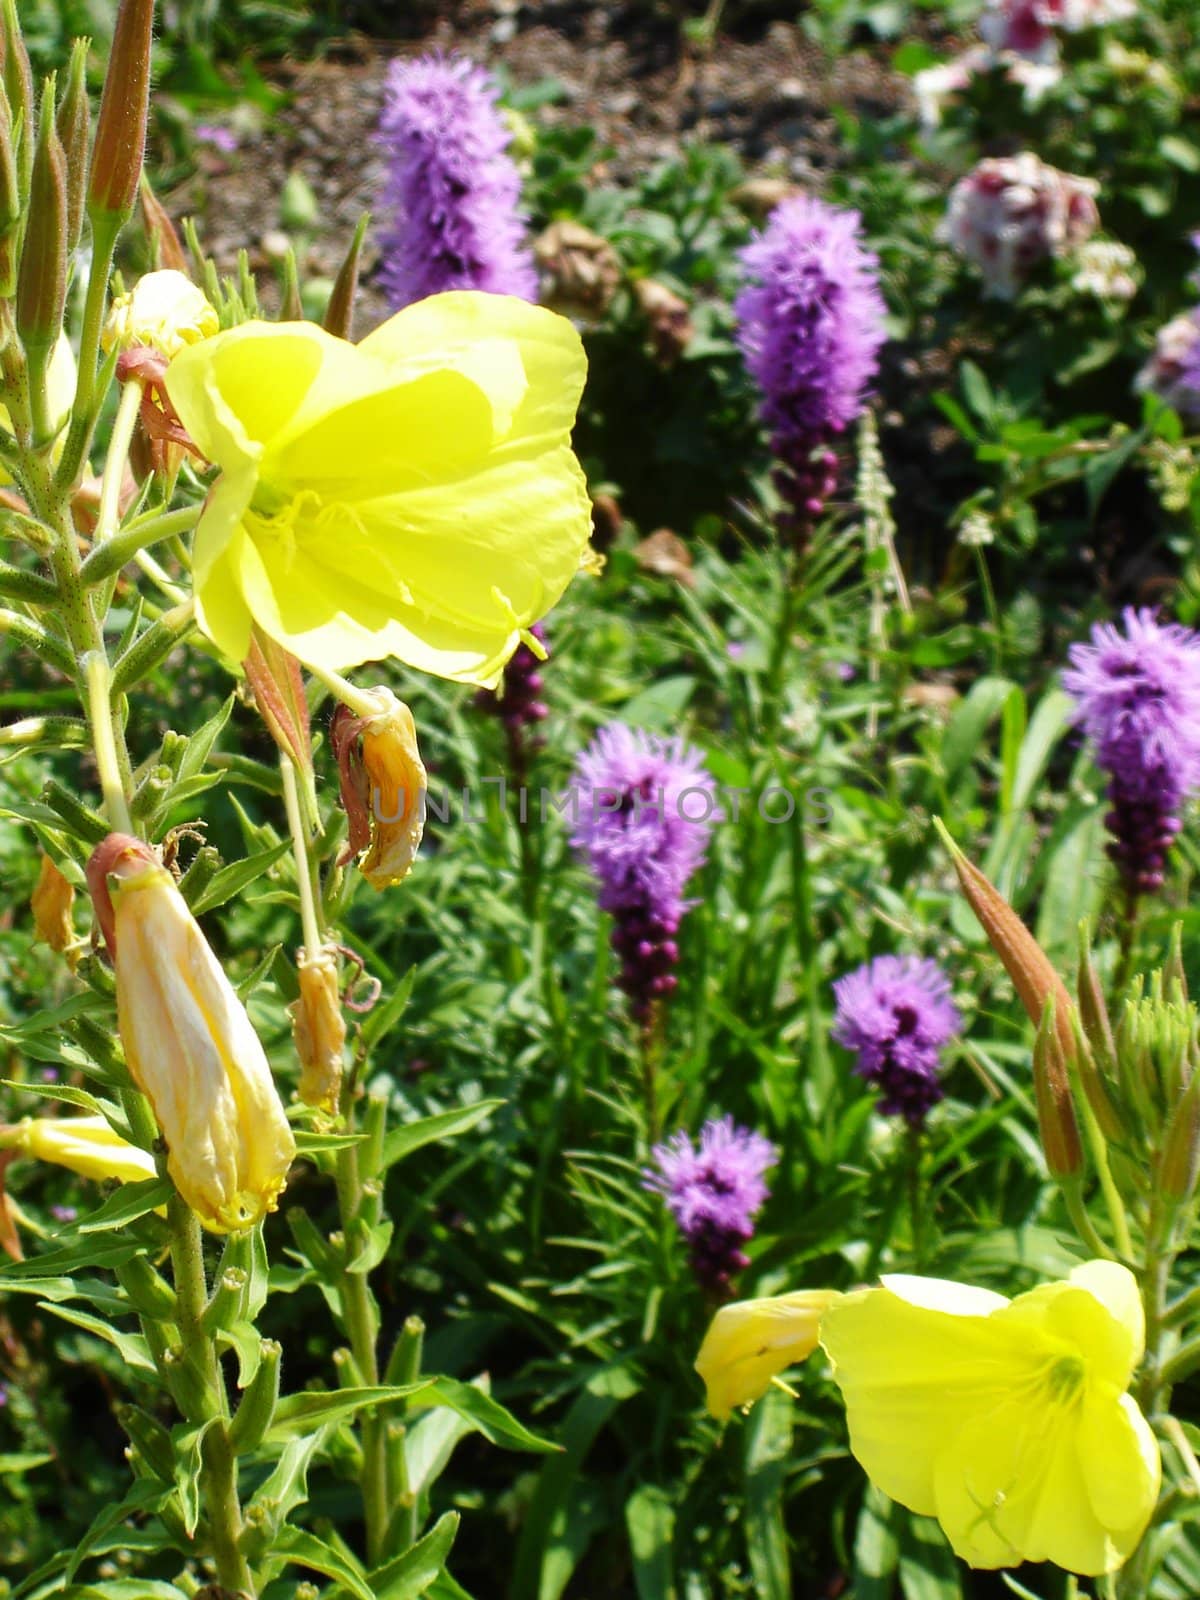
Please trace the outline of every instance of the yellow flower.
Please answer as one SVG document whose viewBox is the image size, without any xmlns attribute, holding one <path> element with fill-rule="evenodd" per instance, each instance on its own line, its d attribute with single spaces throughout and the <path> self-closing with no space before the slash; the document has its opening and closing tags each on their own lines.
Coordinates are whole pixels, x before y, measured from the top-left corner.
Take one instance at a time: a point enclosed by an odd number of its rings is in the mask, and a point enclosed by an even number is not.
<svg viewBox="0 0 1200 1600">
<path fill-rule="evenodd" d="M 84 1177 L 98 1181 L 115 1180 L 122 1182 L 142 1181 L 156 1176 L 155 1161 L 149 1153 L 127 1142 L 116 1133 L 101 1115 L 60 1118 L 27 1119 L 0 1134 L 0 1144 L 42 1161 L 64 1167 Z"/>
<path fill-rule="evenodd" d="M 362 692 L 363 701 L 371 701 L 378 710 L 358 715 L 345 706 L 337 708 L 331 730 L 331 740 L 339 763 L 342 802 L 350 823 L 345 861 L 370 846 L 359 868 L 374 888 L 381 890 L 403 881 L 410 870 L 423 834 L 427 779 L 416 741 L 415 723 L 409 707 L 383 686 Z"/>
<path fill-rule="evenodd" d="M 808 1357 L 817 1345 L 822 1314 L 841 1297 L 836 1291 L 812 1290 L 727 1304 L 716 1312 L 694 1364 L 706 1385 L 708 1410 L 717 1418 L 724 1421 L 735 1407 L 749 1405 L 763 1395 L 776 1374 Z"/>
<path fill-rule="evenodd" d="M 77 371 L 73 348 L 64 332 L 59 337 L 47 368 L 46 384 L 49 416 L 52 424 L 61 434 L 52 451 L 52 459 L 57 463 L 66 442 L 61 433 L 74 399 Z M 0 402 L 0 429 L 10 435 L 12 431 L 10 414 L 6 406 Z M 12 483 L 11 475 L 0 466 L 0 486 Z"/>
<path fill-rule="evenodd" d="M 1137 1547 L 1154 1508 L 1161 1479 L 1160 1453 L 1149 1427 L 1127 1389 L 1145 1346 L 1142 1308 L 1134 1277 L 1119 1264 L 1094 1260 L 1074 1270 L 1067 1281 L 1045 1284 L 1013 1299 L 955 1283 L 907 1276 L 884 1277 L 881 1287 L 851 1293 L 828 1309 L 820 1333 L 846 1404 L 852 1451 L 878 1488 L 913 1511 L 937 1518 L 957 1554 L 973 1567 L 998 1568 L 1045 1560 L 1082 1575 L 1116 1571 Z"/>
<path fill-rule="evenodd" d="M 235 660 L 247 656 L 252 622 L 309 665 L 334 670 L 388 656 L 442 677 L 494 687 L 521 634 L 550 609 L 586 558 L 591 508 L 569 437 L 586 370 L 580 339 L 566 320 L 514 298 L 457 291 L 409 306 L 354 347 L 310 323 L 247 323 L 179 353 L 166 375 L 168 397 L 199 451 L 222 468 L 197 529 L 193 555 L 198 620 L 210 637 Z"/>
<path fill-rule="evenodd" d="M 295 1153 L 295 1144 L 261 1044 L 248 1016 L 170 876 L 147 845 L 126 835 L 112 834 L 97 847 L 87 869 L 99 920 L 114 959 L 119 1030 L 131 1076 L 149 1099 L 169 1149 L 168 1170 L 180 1193 L 210 1231 L 228 1232 L 249 1227 L 275 1206 Z"/>
<path fill-rule="evenodd" d="M 102 331 L 101 344 L 105 352 L 141 347 L 154 348 L 169 360 L 185 348 L 216 335 L 220 327 L 218 314 L 202 292 L 181 271 L 166 269 L 147 273 L 139 279 L 132 290 L 114 300 Z"/>
</svg>

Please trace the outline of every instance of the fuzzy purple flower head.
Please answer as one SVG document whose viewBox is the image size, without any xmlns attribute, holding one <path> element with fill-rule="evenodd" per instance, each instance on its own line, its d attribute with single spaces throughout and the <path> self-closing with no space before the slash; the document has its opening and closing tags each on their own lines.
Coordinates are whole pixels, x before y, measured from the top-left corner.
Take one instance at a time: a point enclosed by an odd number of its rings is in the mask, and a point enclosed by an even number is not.
<svg viewBox="0 0 1200 1600">
<path fill-rule="evenodd" d="M 801 196 L 783 202 L 773 212 L 765 229 L 740 254 L 747 282 L 734 303 L 738 341 L 749 372 L 762 392 L 761 415 L 773 434 L 773 448 L 786 468 L 779 487 L 803 518 L 817 517 L 836 482 L 837 458 L 827 446 L 861 414 L 885 338 L 886 307 L 878 285 L 879 258 L 861 243 L 859 213 L 835 209 L 814 198 Z"/>
<path fill-rule="evenodd" d="M 1108 796 L 1112 806 L 1105 823 L 1113 837 L 1109 850 L 1131 895 L 1157 890 L 1162 884 L 1167 852 L 1181 825 L 1180 812 L 1186 799 L 1200 786 L 1200 634 L 1181 625 L 1159 623 L 1150 609 L 1124 611 L 1124 633 L 1112 623 L 1096 624 L 1089 643 L 1072 645 L 1062 683 L 1076 701 L 1078 720 L 1096 745 L 1097 762 L 1109 777 Z"/>
<path fill-rule="evenodd" d="M 689 1248 L 689 1260 L 700 1282 L 712 1292 L 726 1291 L 734 1274 L 749 1264 L 741 1247 L 753 1236 L 753 1220 L 769 1193 L 762 1174 L 778 1160 L 778 1150 L 761 1135 L 735 1125 L 731 1116 L 707 1121 L 702 1130 L 698 1149 L 682 1130 L 651 1150 L 654 1167 L 643 1172 L 644 1187 L 663 1196 Z"/>
<path fill-rule="evenodd" d="M 683 889 L 704 859 L 712 826 L 720 818 L 714 777 L 704 768 L 702 755 L 679 738 L 663 738 L 617 723 L 602 729 L 575 764 L 573 845 L 585 855 L 599 884 L 599 905 L 615 917 L 613 943 L 622 959 L 621 983 L 639 1020 L 647 1021 L 654 1002 L 677 986 L 672 968 L 679 957 L 675 937 L 687 906 Z"/>
<path fill-rule="evenodd" d="M 399 309 L 441 291 L 469 289 L 508 294 L 533 302 L 537 295 L 537 276 L 520 209 L 520 177 L 507 149 L 511 137 L 497 106 L 498 90 L 487 72 L 464 58 L 434 56 L 393 62 L 388 72 L 380 131 L 389 166 L 384 198 L 393 222 L 382 238 L 382 282 L 392 308 Z"/>
<path fill-rule="evenodd" d="M 941 1048 L 960 1030 L 961 1017 L 950 997 L 949 981 L 935 961 L 911 956 L 884 955 L 876 958 L 833 984 L 837 1008 L 832 1034 L 835 1041 L 857 1054 L 855 1071 L 880 1091 L 879 1109 L 886 1115 L 903 1116 L 912 1127 L 920 1127 L 932 1106 L 943 1098 L 939 1069 Z"/>
</svg>

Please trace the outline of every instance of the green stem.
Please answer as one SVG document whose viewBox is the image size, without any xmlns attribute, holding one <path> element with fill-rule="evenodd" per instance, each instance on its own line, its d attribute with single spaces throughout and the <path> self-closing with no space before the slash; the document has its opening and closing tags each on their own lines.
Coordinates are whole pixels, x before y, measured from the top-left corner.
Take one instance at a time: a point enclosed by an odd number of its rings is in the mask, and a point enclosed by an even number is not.
<svg viewBox="0 0 1200 1600">
<path fill-rule="evenodd" d="M 80 571 L 81 582 L 89 586 L 97 584 L 112 576 L 148 547 L 190 531 L 198 523 L 203 507 L 195 505 L 151 517 L 138 519 L 114 534 L 102 546 L 94 548 L 83 562 Z"/>
<path fill-rule="evenodd" d="M 123 224 L 121 218 L 98 214 L 93 219 L 93 251 L 81 332 L 78 372 L 71 424 L 66 446 L 56 474 L 56 485 L 60 491 L 68 491 L 75 482 L 88 449 L 95 420 L 94 409 L 100 336 L 116 240 Z"/>
<path fill-rule="evenodd" d="M 85 655 L 82 662 L 86 684 L 88 712 L 106 814 L 111 827 L 117 832 L 132 833 L 133 827 L 127 799 L 126 779 L 122 773 L 111 703 L 111 678 L 109 664 L 103 651 L 93 651 Z"/>
<path fill-rule="evenodd" d="M 134 431 L 144 392 L 143 383 L 131 377 L 124 385 L 112 431 L 103 474 L 97 522 L 94 535 L 94 544 L 99 547 L 109 540 L 116 530 L 119 519 L 120 492 L 123 481 Z"/>
<path fill-rule="evenodd" d="M 232 1591 L 255 1594 L 249 1567 L 240 1548 L 242 1517 L 238 1492 L 236 1459 L 230 1441 L 228 1399 L 213 1340 L 203 1329 L 202 1320 L 208 1294 L 199 1221 L 178 1195 L 172 1196 L 168 1209 L 174 1282 L 177 1300 L 176 1319 L 184 1358 L 192 1360 L 204 1378 L 203 1398 L 187 1421 L 207 1426 L 202 1449 L 202 1493 L 213 1557 L 220 1585 Z"/>
<path fill-rule="evenodd" d="M 975 545 L 974 550 L 986 612 L 988 616 L 993 638 L 993 670 L 997 676 L 1003 676 L 1003 638 L 1001 620 L 995 594 L 985 556 L 981 547 Z"/>
<path fill-rule="evenodd" d="M 323 943 L 317 908 L 307 847 L 307 832 L 303 819 L 294 762 L 281 750 L 279 759 L 285 808 L 292 842 L 306 956 L 311 962 L 319 957 Z"/>
<path fill-rule="evenodd" d="M 363 1497 L 368 1565 L 375 1566 L 382 1558 L 390 1514 L 390 1502 L 386 1422 L 377 1409 L 364 1414 L 362 1425 L 363 1468 L 361 1485 Z M 354 1361 L 366 1386 L 379 1384 L 378 1339 L 378 1312 L 364 1273 L 344 1271 L 341 1275 L 341 1295 L 344 1325 Z M 356 1232 L 351 1225 L 359 1219 L 363 1198 L 357 1148 L 348 1148 L 338 1153 L 337 1187 L 341 1220 L 348 1244 Z"/>
</svg>

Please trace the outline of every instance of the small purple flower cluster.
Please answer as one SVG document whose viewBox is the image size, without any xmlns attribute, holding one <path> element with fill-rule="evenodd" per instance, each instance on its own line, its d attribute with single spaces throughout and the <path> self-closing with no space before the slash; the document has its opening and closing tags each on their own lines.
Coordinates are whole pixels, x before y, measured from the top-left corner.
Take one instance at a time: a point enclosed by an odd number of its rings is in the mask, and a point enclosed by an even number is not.
<svg viewBox="0 0 1200 1600">
<path fill-rule="evenodd" d="M 1077 718 L 1096 745 L 1097 761 L 1107 775 L 1111 808 L 1105 820 L 1112 839 L 1109 849 L 1131 898 L 1162 886 L 1168 851 L 1181 826 L 1180 812 L 1186 800 L 1200 785 L 1200 634 L 1178 624 L 1159 624 L 1152 611 L 1129 609 L 1124 612 L 1124 633 L 1110 622 L 1094 626 L 1090 643 L 1072 645 L 1062 683 L 1077 703 Z"/>
<path fill-rule="evenodd" d="M 777 484 L 802 529 L 820 515 L 836 484 L 838 461 L 829 444 L 861 414 L 885 338 L 886 307 L 878 286 L 879 259 L 861 243 L 859 213 L 834 209 L 814 198 L 800 196 L 778 205 L 764 230 L 740 254 L 747 282 L 734 303 L 738 340 L 748 370 L 762 393 L 761 415 L 773 434 L 773 448 L 782 465 Z"/>
<path fill-rule="evenodd" d="M 710 831 L 720 814 L 715 803 L 716 785 L 700 754 L 678 738 L 664 739 L 618 723 L 602 729 L 576 762 L 577 821 L 571 842 L 586 856 L 599 885 L 599 905 L 616 919 L 612 940 L 622 962 L 619 984 L 629 998 L 634 1017 L 643 1024 L 649 1024 L 656 1003 L 675 989 L 678 949 L 675 938 L 688 903 L 682 897 L 686 884 L 705 857 Z"/>
<path fill-rule="evenodd" d="M 855 1071 L 880 1091 L 879 1109 L 886 1115 L 903 1116 L 911 1126 L 920 1128 L 932 1106 L 943 1098 L 939 1070 L 941 1049 L 960 1030 L 961 1016 L 950 998 L 949 981 L 935 962 L 917 957 L 886 955 L 875 958 L 833 985 L 837 1008 L 832 1038 L 858 1055 Z"/>
<path fill-rule="evenodd" d="M 1200 420 L 1200 305 L 1171 319 L 1157 332 L 1154 351 L 1137 376 L 1136 389 L 1156 395 L 1184 417 L 1192 421 Z"/>
<path fill-rule="evenodd" d="M 549 708 L 540 697 L 545 687 L 541 669 L 544 663 L 525 643 L 521 643 L 506 665 L 500 691 L 480 690 L 476 697 L 476 705 L 499 718 L 504 729 L 509 755 L 509 773 L 517 783 L 523 782 L 528 770 L 529 756 L 545 742 L 534 731 L 549 715 Z M 528 631 L 540 642 L 548 660 L 549 654 L 543 624 L 534 624 Z"/>
<path fill-rule="evenodd" d="M 520 210 L 520 177 L 508 151 L 511 136 L 497 107 L 498 90 L 486 71 L 466 59 L 433 57 L 394 62 L 388 70 L 380 137 L 389 162 L 385 202 L 393 219 L 382 239 L 381 280 L 392 308 L 399 309 L 434 294 L 451 290 L 472 289 L 512 295 L 531 301 L 537 298 L 537 275 Z"/>
<path fill-rule="evenodd" d="M 720 1295 L 728 1290 L 733 1276 L 750 1264 L 742 1246 L 754 1235 L 753 1220 L 769 1193 L 762 1174 L 778 1160 L 778 1150 L 760 1134 L 738 1127 L 729 1116 L 705 1122 L 698 1149 L 682 1130 L 651 1150 L 655 1167 L 643 1172 L 645 1188 L 663 1196 L 688 1247 L 690 1264 L 703 1288 Z"/>
</svg>

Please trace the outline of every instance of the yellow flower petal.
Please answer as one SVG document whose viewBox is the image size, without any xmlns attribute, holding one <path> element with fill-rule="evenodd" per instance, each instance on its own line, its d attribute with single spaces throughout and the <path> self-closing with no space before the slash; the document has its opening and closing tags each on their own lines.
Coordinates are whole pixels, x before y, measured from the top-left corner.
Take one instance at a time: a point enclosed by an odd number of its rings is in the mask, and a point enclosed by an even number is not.
<svg viewBox="0 0 1200 1600">
<path fill-rule="evenodd" d="M 735 1407 L 747 1405 L 760 1398 L 778 1372 L 807 1358 L 817 1346 L 822 1314 L 840 1297 L 836 1291 L 814 1290 L 737 1302 L 719 1308 L 710 1325 L 694 1365 L 706 1385 L 708 1410 L 723 1421 Z"/>
<path fill-rule="evenodd" d="M 492 685 L 525 630 L 553 605 L 581 565 L 590 530 L 590 503 L 568 439 L 584 378 L 583 347 L 564 318 L 506 297 L 465 292 L 436 297 L 405 310 L 355 348 L 307 325 L 248 324 L 180 353 L 168 370 L 167 389 L 184 425 L 203 452 L 238 480 L 237 493 L 211 495 L 197 533 L 196 592 L 201 623 L 226 650 L 246 637 L 243 607 L 265 631 L 307 663 L 337 670 L 388 654 L 439 676 Z"/>
<path fill-rule="evenodd" d="M 1079 1457 L 1089 1499 L 1099 1521 L 1110 1531 L 1123 1561 L 1130 1555 L 1142 1536 L 1156 1504 L 1161 1483 L 1161 1459 L 1158 1444 L 1149 1425 L 1130 1394 L 1112 1395 L 1103 1391 L 1086 1399 L 1079 1427 Z"/>
<path fill-rule="evenodd" d="M 121 1138 L 101 1115 L 73 1117 L 27 1119 L 14 1130 L 11 1142 L 19 1149 L 35 1159 L 64 1167 L 80 1175 L 97 1181 L 116 1180 L 122 1182 L 141 1181 L 156 1176 L 155 1162 L 150 1154 Z"/>
</svg>

